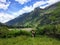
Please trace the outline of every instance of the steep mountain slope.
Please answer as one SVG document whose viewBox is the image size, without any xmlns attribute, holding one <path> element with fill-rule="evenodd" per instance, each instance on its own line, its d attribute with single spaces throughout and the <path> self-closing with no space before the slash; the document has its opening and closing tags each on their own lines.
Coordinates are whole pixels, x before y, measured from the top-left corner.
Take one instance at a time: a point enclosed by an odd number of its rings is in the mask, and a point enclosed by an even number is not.
<svg viewBox="0 0 60 45">
<path fill-rule="evenodd" d="M 45 9 L 36 8 L 35 10 L 29 13 L 26 13 L 10 21 L 6 23 L 7 25 L 20 26 L 29 26 L 34 27 L 40 24 L 40 25 L 53 24 L 59 24 L 60 22 L 60 4 L 59 6 L 60 2 L 56 4 L 55 4 Z"/>
</svg>

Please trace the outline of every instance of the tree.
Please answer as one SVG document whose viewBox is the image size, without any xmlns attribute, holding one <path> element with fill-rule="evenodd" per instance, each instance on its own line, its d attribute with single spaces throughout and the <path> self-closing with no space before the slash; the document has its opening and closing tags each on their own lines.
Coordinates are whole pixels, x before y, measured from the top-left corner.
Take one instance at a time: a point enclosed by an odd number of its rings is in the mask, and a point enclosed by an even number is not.
<svg viewBox="0 0 60 45">
<path fill-rule="evenodd" d="M 0 27 L 0 37 L 4 38 L 7 37 L 9 31 L 7 27 L 3 26 L 5 27 Z"/>
</svg>

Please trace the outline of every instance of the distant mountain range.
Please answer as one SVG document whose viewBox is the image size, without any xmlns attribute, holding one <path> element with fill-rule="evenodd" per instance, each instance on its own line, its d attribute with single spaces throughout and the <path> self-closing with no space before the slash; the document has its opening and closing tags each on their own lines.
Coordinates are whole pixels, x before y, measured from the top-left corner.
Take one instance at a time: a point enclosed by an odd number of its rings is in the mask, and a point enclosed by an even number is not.
<svg viewBox="0 0 60 45">
<path fill-rule="evenodd" d="M 60 24 L 60 2 L 58 3 L 57 3 L 48 7 L 44 9 L 40 9 L 39 7 L 35 8 L 35 10 L 29 13 L 24 13 L 26 14 L 21 15 L 18 17 L 6 23 L 7 25 L 16 26 L 29 26 L 34 27 L 38 25 L 42 25 L 53 24 Z"/>
</svg>

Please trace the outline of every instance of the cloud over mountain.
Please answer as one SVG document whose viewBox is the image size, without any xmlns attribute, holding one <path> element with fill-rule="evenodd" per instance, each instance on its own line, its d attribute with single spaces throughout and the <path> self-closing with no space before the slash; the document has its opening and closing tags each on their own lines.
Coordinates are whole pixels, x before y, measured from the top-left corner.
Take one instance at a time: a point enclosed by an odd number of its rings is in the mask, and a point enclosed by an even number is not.
<svg viewBox="0 0 60 45">
<path fill-rule="evenodd" d="M 12 19 L 14 19 L 14 16 L 12 16 L 6 13 L 0 13 L 0 22 L 4 23 Z"/>
<path fill-rule="evenodd" d="M 39 7 L 43 9 L 51 5 L 60 1 L 60 0 L 0 0 L 0 22 L 2 22 L 3 23 L 13 19 L 14 18 L 16 18 L 18 16 L 24 14 L 22 13 L 27 13 L 32 11 L 37 7 Z"/>
<path fill-rule="evenodd" d="M 43 0 L 41 1 L 37 1 L 33 4 L 29 6 L 25 6 L 21 9 L 18 11 L 12 14 L 17 15 L 17 14 L 20 15 L 24 13 L 30 12 L 36 8 L 37 7 L 39 7 L 43 9 L 55 3 L 60 1 L 60 0 L 49 0 L 45 1 Z M 23 0 L 21 0 L 21 1 L 22 1 Z"/>
</svg>

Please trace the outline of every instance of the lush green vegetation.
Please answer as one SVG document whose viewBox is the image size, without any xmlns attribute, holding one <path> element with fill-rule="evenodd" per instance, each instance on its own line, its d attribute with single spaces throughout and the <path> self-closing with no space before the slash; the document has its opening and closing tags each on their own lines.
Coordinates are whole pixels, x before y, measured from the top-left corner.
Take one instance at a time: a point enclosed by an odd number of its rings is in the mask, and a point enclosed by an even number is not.
<svg viewBox="0 0 60 45">
<path fill-rule="evenodd" d="M 14 24 L 11 22 L 11 24 L 13 24 L 14 25 L 9 27 L 9 26 L 6 26 L 6 25 L 0 24 L 0 45 L 60 45 L 60 5 L 59 5 L 60 3 L 57 3 L 55 8 L 52 7 L 47 9 L 41 10 L 41 9 L 37 8 L 33 11 L 31 13 L 25 14 L 24 16 L 21 16 L 21 18 L 20 17 L 15 19 L 15 20 L 17 20 L 16 22 L 14 22 Z M 13 30 L 9 30 L 10 28 L 25 28 L 25 25 L 26 27 L 32 27 L 32 28 L 35 28 L 33 30 L 35 30 L 35 37 L 31 37 L 32 34 L 31 32 L 25 31 L 24 30 L 16 30 L 16 29 Z M 21 25 L 24 25 L 24 26 L 21 26 Z M 22 22 L 21 19 L 22 19 Z M 11 20 L 14 21 L 14 20 Z M 18 21 L 19 21 L 19 22 Z"/>
<path fill-rule="evenodd" d="M 19 37 L 8 38 L 2 39 L 4 38 L 0 38 L 0 45 L 60 45 L 60 40 L 53 38 L 52 38 L 45 36 L 34 37 L 36 38 L 32 37 L 24 36 L 17 36 Z"/>
<path fill-rule="evenodd" d="M 47 35 L 53 37 L 51 36 L 55 37 L 60 38 L 60 24 L 56 25 L 47 25 L 43 26 L 37 25 L 39 26 L 35 28 L 37 28 L 36 33 L 39 35 Z"/>
<path fill-rule="evenodd" d="M 6 27 L 0 27 L 0 38 L 9 38 L 18 36 L 22 35 L 31 36 L 31 32 L 26 31 L 22 30 L 17 30 L 13 29 L 15 30 L 10 30 Z"/>
<path fill-rule="evenodd" d="M 39 27 L 37 28 L 38 30 L 35 30 L 36 31 L 36 34 L 35 34 L 36 36 L 35 37 L 31 37 L 31 32 L 28 32 L 23 30 L 15 30 L 15 29 L 14 30 L 10 30 L 10 32 L 7 27 L 0 27 L 0 36 L 1 38 L 0 38 L 0 45 L 60 45 L 60 39 L 59 38 L 51 37 L 51 36 L 50 37 L 44 34 L 47 34 L 47 33 L 44 33 L 44 30 L 46 30 L 47 32 L 50 33 L 52 32 L 52 29 L 54 29 L 51 26 L 47 26 L 47 27 L 44 26 L 44 28 L 43 27 L 41 27 L 40 28 Z M 57 26 L 59 30 L 60 27 L 59 27 L 60 25 Z M 44 33 L 43 35 L 42 33 Z M 58 32 L 60 33 L 59 31 Z M 55 28 L 55 26 L 54 27 Z M 49 29 L 47 30 L 47 29 Z M 49 32 L 48 31 L 49 30 Z M 51 30 L 51 32 L 50 31 Z M 53 33 L 54 34 L 54 32 Z M 1 34 L 1 33 L 3 33 Z M 48 28 L 47 28 L 48 27 Z M 41 34 L 42 34 L 42 35 Z M 3 37 L 3 38 L 2 38 Z"/>
<path fill-rule="evenodd" d="M 3 38 L 7 37 L 7 36 L 9 32 L 8 28 L 4 26 L 2 27 L 0 27 L 0 37 Z"/>
</svg>

